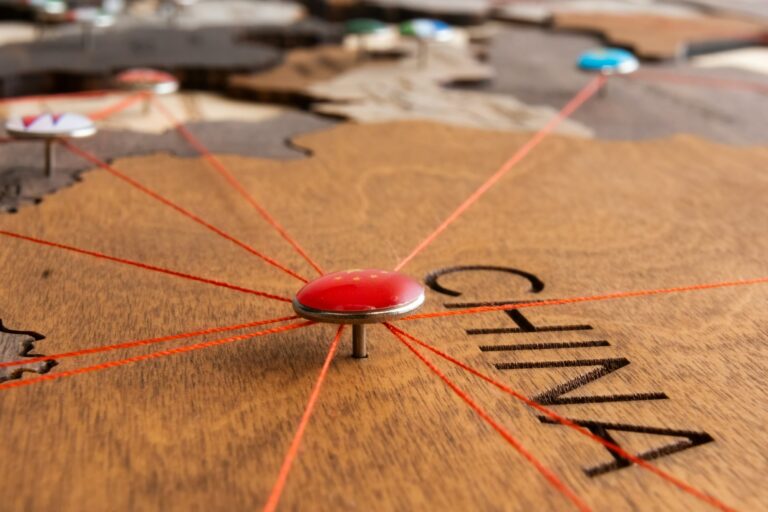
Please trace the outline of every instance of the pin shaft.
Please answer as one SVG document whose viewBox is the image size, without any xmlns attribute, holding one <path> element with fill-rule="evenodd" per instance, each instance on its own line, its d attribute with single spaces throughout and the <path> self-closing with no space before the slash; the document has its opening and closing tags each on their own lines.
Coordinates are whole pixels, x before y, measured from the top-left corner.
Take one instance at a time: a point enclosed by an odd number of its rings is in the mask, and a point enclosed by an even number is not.
<svg viewBox="0 0 768 512">
<path fill-rule="evenodd" d="M 367 344 L 365 328 L 365 324 L 353 324 L 353 335 L 352 339 L 353 343 L 353 352 L 352 354 L 354 358 L 368 358 L 367 348 Z"/>
<path fill-rule="evenodd" d="M 46 177 L 50 178 L 53 174 L 54 160 L 54 139 L 49 139 L 45 141 L 45 173 Z"/>
</svg>

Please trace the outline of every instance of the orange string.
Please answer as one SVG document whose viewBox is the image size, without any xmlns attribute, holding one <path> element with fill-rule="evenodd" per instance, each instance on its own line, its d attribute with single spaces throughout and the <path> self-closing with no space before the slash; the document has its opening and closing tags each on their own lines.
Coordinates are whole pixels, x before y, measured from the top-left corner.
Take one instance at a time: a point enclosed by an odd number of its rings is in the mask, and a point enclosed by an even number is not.
<svg viewBox="0 0 768 512">
<path fill-rule="evenodd" d="M 94 155 L 78 147 L 66 140 L 60 141 L 64 146 L 75 154 L 87 160 L 156 200 L 180 213 L 225 239 L 244 249 L 250 253 L 258 257 L 269 264 L 279 269 L 304 283 L 309 282 L 305 278 L 284 266 L 275 260 L 258 251 L 254 248 L 206 221 L 189 211 L 121 172 L 99 159 Z"/>
<path fill-rule="evenodd" d="M 285 321 L 298 319 L 299 317 L 295 315 L 234 325 L 207 329 L 148 339 L 126 342 L 62 353 L 35 357 L 29 357 L 19 360 L 14 361 L 0 362 L 0 368 L 22 365 L 43 361 L 59 360 L 104 352 L 154 344 L 210 334 L 238 330 Z"/>
<path fill-rule="evenodd" d="M 136 267 L 173 276 L 229 289 L 284 302 L 290 302 L 292 301 L 288 298 L 252 289 L 246 288 L 221 281 L 196 276 L 144 263 L 108 255 L 104 253 L 93 251 L 49 241 L 3 230 L 0 230 L 0 235 L 69 251 Z"/>
<path fill-rule="evenodd" d="M 139 101 L 146 98 L 148 93 L 144 92 L 140 92 L 128 96 L 115 104 L 94 112 L 89 115 L 90 118 L 96 121 L 103 120 L 111 116 L 123 111 Z"/>
<path fill-rule="evenodd" d="M 315 322 L 308 321 L 296 323 L 256 332 L 209 341 L 187 346 L 175 348 L 95 365 L 62 372 L 47 374 L 33 378 L 7 382 L 0 384 L 0 391 L 7 389 L 22 387 L 39 383 L 92 372 L 123 366 L 134 363 L 188 352 L 257 337 L 297 329 L 311 325 Z"/>
<path fill-rule="evenodd" d="M 754 279 L 709 283 L 677 287 L 620 292 L 600 295 L 544 300 L 533 302 L 488 306 L 483 306 L 439 312 L 409 315 L 398 320 L 402 321 L 472 314 L 528 308 L 610 300 L 656 295 L 697 291 L 729 287 L 744 286 L 768 283 L 768 276 Z"/>
<path fill-rule="evenodd" d="M 282 464 L 276 481 L 271 491 L 267 501 L 264 507 L 264 512 L 274 512 L 277 507 L 293 463 L 297 459 L 299 449 L 305 432 L 316 404 L 323 384 L 340 341 L 344 325 L 340 325 L 329 348 L 326 358 L 308 399 L 302 416 L 298 426 Z"/>
<path fill-rule="evenodd" d="M 400 334 L 442 358 L 470 373 L 493 385 L 500 390 L 523 402 L 527 405 L 541 412 L 553 420 L 574 430 L 598 442 L 605 447 L 622 457 L 626 458 L 639 466 L 656 474 L 684 491 L 709 504 L 724 511 L 732 512 L 733 509 L 711 496 L 686 483 L 646 461 L 627 452 L 619 446 L 602 438 L 551 410 L 537 403 L 529 398 L 456 359 L 423 341 L 418 339 L 413 336 L 390 324 L 385 325 L 396 334 Z"/>
<path fill-rule="evenodd" d="M 299 244 L 265 208 L 258 203 L 255 199 L 217 157 L 213 154 L 157 99 L 153 98 L 152 102 L 158 109 L 174 126 L 182 136 L 216 171 L 220 173 L 229 184 L 261 215 L 264 220 L 278 232 L 283 239 L 287 241 L 306 262 L 320 275 L 325 274 L 322 269 Z"/>
<path fill-rule="evenodd" d="M 448 227 L 470 207 L 497 182 L 521 161 L 565 120 L 569 117 L 604 85 L 606 81 L 606 76 L 598 75 L 573 97 L 553 119 L 539 131 L 525 144 L 476 190 L 409 254 L 395 267 L 394 271 L 399 271 L 428 246 Z"/>
<path fill-rule="evenodd" d="M 588 511 L 592 509 L 573 491 L 548 468 L 530 452 L 507 430 L 493 418 L 442 372 L 430 362 L 410 343 L 403 337 L 402 332 L 390 325 L 385 323 L 390 332 L 414 354 L 436 375 L 463 400 L 485 421 L 495 430 L 527 460 L 531 463 L 548 482 L 574 504 L 576 508 L 582 511 Z"/>
</svg>

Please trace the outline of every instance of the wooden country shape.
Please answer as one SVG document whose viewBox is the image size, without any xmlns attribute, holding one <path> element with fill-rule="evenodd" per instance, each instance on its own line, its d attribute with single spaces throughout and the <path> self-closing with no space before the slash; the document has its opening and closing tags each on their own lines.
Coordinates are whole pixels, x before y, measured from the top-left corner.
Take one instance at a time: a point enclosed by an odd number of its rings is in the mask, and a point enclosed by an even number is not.
<svg viewBox="0 0 768 512">
<path fill-rule="evenodd" d="M 615 14 L 566 12 L 555 14 L 553 21 L 554 27 L 559 29 L 584 31 L 597 33 L 604 37 L 609 44 L 628 47 L 641 57 L 649 59 L 669 59 L 685 56 L 689 44 L 739 39 L 749 39 L 759 37 L 768 30 L 768 24 L 762 22 L 711 16 L 702 16 L 694 18 L 636 14 L 628 15 Z"/>
<path fill-rule="evenodd" d="M 611 80 L 603 97 L 598 97 L 577 111 L 572 119 L 592 129 L 597 137 L 623 140 L 664 137 L 680 133 L 690 133 L 728 144 L 767 144 L 768 138 L 763 121 L 768 115 L 768 104 L 763 93 L 756 89 L 717 87 L 719 81 L 745 82 L 766 82 L 749 72 L 727 69 L 697 69 L 680 63 L 664 67 L 644 65 L 636 78 Z M 471 89 L 514 96 L 527 104 L 543 104 L 560 109 L 592 76 L 577 70 L 575 63 L 579 53 L 598 45 L 593 38 L 583 34 L 555 33 L 533 26 L 508 26 L 500 25 L 488 52 L 488 62 L 495 71 L 495 78 L 488 83 Z M 693 76 L 714 82 L 714 86 L 674 81 L 675 76 Z M 658 79 L 661 75 L 672 76 L 669 80 Z M 654 70 L 658 78 L 652 80 Z M 639 79 L 645 73 L 648 79 Z"/>
<path fill-rule="evenodd" d="M 282 65 L 266 72 L 231 77 L 228 85 L 233 95 L 305 104 L 314 112 L 364 122 L 378 122 L 415 119 L 430 120 L 481 128 L 516 131 L 536 130 L 548 122 L 555 113 L 552 109 L 524 104 L 512 97 L 451 90 L 442 87 L 444 83 L 484 81 L 490 77 L 490 70 L 476 61 L 466 49 L 434 44 L 429 49 L 427 65 L 420 68 L 414 47 L 406 45 L 410 52 L 400 59 L 361 60 L 354 53 L 332 46 L 292 50 Z M 591 130 L 569 121 L 562 125 L 561 132 L 581 136 L 591 136 Z"/>
<path fill-rule="evenodd" d="M 288 26 L 306 17 L 305 9 L 298 3 L 287 1 L 278 2 L 255 0 L 217 0 L 199 2 L 183 9 L 174 17 L 174 24 L 186 28 L 195 28 L 219 26 L 229 27 L 236 26 Z"/>
<path fill-rule="evenodd" d="M 27 23 L 19 22 L 4 21 L 0 23 L 0 45 L 20 43 L 28 43 L 34 41 L 36 34 L 36 30 L 31 24 Z"/>
<path fill-rule="evenodd" d="M 233 75 L 229 78 L 227 86 L 229 92 L 235 95 L 265 100 L 301 103 L 312 99 L 309 89 L 312 84 L 333 78 L 347 70 L 362 63 L 356 54 L 347 50 L 340 46 L 323 45 L 315 47 L 294 49 L 286 53 L 284 61 L 279 65 L 269 70 L 258 73 Z"/>
<path fill-rule="evenodd" d="M 22 360 L 26 358 L 31 358 L 30 352 L 34 352 L 35 344 L 43 338 L 43 336 L 33 332 L 21 331 L 10 329 L 4 326 L 0 320 L 0 363 L 11 362 Z M 19 378 L 26 372 L 30 373 L 41 374 L 48 372 L 56 363 L 51 360 L 47 361 L 37 361 L 16 366 L 4 367 L 0 367 L 0 383 Z"/>
<path fill-rule="evenodd" d="M 551 22 L 556 14 L 571 13 L 603 14 L 612 13 L 625 15 L 636 14 L 682 17 L 696 16 L 700 13 L 699 9 L 682 4 L 672 4 L 659 1 L 637 0 L 561 0 L 523 1 L 499 2 L 494 11 L 494 18 L 506 20 L 542 24 Z"/>
<path fill-rule="evenodd" d="M 370 16 L 391 21 L 416 17 L 424 17 L 439 18 L 451 23 L 464 25 L 484 23 L 490 15 L 494 4 L 491 0 L 309 0 L 305 3 L 317 14 L 334 19 L 344 19 L 356 16 Z"/>
<path fill-rule="evenodd" d="M 550 136 L 403 270 L 419 280 L 433 274 L 439 286 L 462 294 L 454 297 L 429 287 L 424 312 L 452 311 L 443 304 L 558 298 L 752 278 L 765 274 L 768 149 L 728 147 L 688 136 L 642 142 L 601 141 Z M 336 328 L 318 326 L 0 392 L 6 422 L 0 456 L 0 492 L 8 509 L 49 510 L 252 508 L 264 504 Z M 531 397 L 600 368 L 614 370 L 563 397 L 630 396 L 626 401 L 575 399 L 574 403 L 549 406 L 560 414 L 605 431 L 634 454 L 661 450 L 653 464 L 737 509 L 754 510 L 767 500 L 761 450 L 766 443 L 763 374 L 767 287 L 762 285 L 521 310 L 515 318 L 501 312 L 398 323 L 403 329 Z M 332 365 L 281 502 L 282 509 L 347 510 L 373 507 L 378 510 L 565 510 L 570 504 L 382 327 L 370 329 L 371 357 L 361 362 L 349 357 L 348 331 Z M 344 125 L 295 140 L 313 156 L 290 162 L 222 155 L 222 161 L 326 270 L 366 267 L 391 268 L 530 137 L 522 135 L 412 122 Z M 291 305 L 4 238 L 0 251 L 0 315 L 11 325 L 31 326 L 47 335 L 46 351 L 52 353 L 288 315 Z M 303 284 L 100 171 L 93 171 L 81 183 L 15 215 L 0 217 L 0 227 L 289 296 Z M 509 396 L 429 357 L 596 510 L 705 509 L 704 504 L 649 472 L 633 466 L 588 476 L 614 460 L 605 449 L 565 427 L 548 424 Z M 117 160 L 116 167 L 309 277 L 313 270 L 202 160 L 156 155 Z M 54 373 L 193 343 L 189 340 L 60 361 Z M 495 266 L 529 273 L 473 270 L 467 266 Z M 555 343 L 581 343 L 568 348 L 538 347 Z M 523 369 L 550 362 L 556 367 Z"/>
<path fill-rule="evenodd" d="M 26 44 L 12 44 L 0 46 L 0 96 L 33 94 L 110 87 L 113 76 L 119 71 L 134 67 L 160 68 L 178 74 L 185 87 L 215 89 L 223 88 L 229 74 L 268 69 L 281 61 L 280 45 L 329 40 L 336 38 L 336 29 L 320 21 L 297 23 L 289 26 L 277 25 L 266 25 L 255 27 L 214 27 L 189 29 L 155 24 L 144 25 L 140 24 L 127 28 L 94 32 L 92 47 L 84 56 L 80 34 L 45 37 L 42 41 Z"/>
<path fill-rule="evenodd" d="M 692 65 L 699 68 L 713 68 L 718 69 L 723 68 L 744 70 L 750 72 L 762 75 L 768 75 L 768 48 L 757 47 L 753 47 L 720 52 L 712 54 L 699 56 L 692 59 Z"/>
<path fill-rule="evenodd" d="M 546 106 L 526 105 L 513 97 L 481 93 L 446 89 L 423 80 L 412 80 L 405 77 L 394 77 L 390 80 L 381 79 L 376 81 L 376 91 L 361 89 L 365 95 L 347 102 L 317 104 L 312 108 L 316 112 L 367 123 L 407 120 L 427 120 L 469 127 L 513 131 L 535 131 L 546 125 L 556 114 L 555 110 Z M 583 125 L 569 120 L 558 127 L 559 133 L 585 137 L 592 137 L 592 131 Z M 334 84 L 322 84 L 317 87 L 324 87 L 333 88 Z"/>
<path fill-rule="evenodd" d="M 430 44 L 427 49 L 426 65 L 422 66 L 413 51 L 401 60 L 365 63 L 324 81 L 317 81 L 308 87 L 309 94 L 319 101 L 311 106 L 315 112 L 354 120 L 358 122 L 381 122 L 401 120 L 430 120 L 472 127 L 517 131 L 535 130 L 545 125 L 556 113 L 550 108 L 524 104 L 513 97 L 451 90 L 443 87 L 452 83 L 486 82 L 492 76 L 489 68 L 481 64 L 466 50 L 439 44 Z M 584 136 L 591 136 L 591 130 L 569 121 L 559 127 L 562 133 Z"/>
<path fill-rule="evenodd" d="M 756 17 L 768 19 L 768 5 L 761 0 L 686 0 L 686 3 L 714 11 L 715 12 L 733 15 L 737 15 L 746 18 L 752 18 Z"/>
</svg>

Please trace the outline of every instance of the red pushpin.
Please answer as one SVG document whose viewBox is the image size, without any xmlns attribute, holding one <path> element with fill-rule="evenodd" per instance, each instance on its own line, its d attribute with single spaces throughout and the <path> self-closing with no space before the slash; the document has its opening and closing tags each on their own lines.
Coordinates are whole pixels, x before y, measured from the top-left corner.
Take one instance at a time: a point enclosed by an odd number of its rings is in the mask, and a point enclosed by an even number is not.
<svg viewBox="0 0 768 512">
<path fill-rule="evenodd" d="M 115 82 L 117 86 L 125 90 L 144 92 L 146 95 L 143 110 L 145 114 L 149 111 L 150 99 L 150 95 L 163 95 L 172 94 L 178 91 L 179 87 L 179 83 L 176 77 L 163 71 L 147 68 L 135 68 L 126 70 L 118 74 L 115 78 Z"/>
<path fill-rule="evenodd" d="M 337 272 L 323 276 L 305 285 L 296 295 L 293 300 L 293 306 L 298 315 L 308 319 L 321 322 L 353 325 L 353 358 L 367 358 L 367 351 L 365 333 L 365 324 L 378 323 L 399 318 L 419 308 L 423 303 L 425 298 L 424 289 L 418 282 L 409 277 L 399 273 L 375 269 L 363 269 Z"/>
</svg>

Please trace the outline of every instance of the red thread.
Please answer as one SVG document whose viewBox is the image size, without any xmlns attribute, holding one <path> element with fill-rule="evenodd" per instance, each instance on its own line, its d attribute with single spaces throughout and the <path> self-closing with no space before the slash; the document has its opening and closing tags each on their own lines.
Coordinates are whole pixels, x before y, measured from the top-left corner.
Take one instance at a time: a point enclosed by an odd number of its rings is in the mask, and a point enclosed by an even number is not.
<svg viewBox="0 0 768 512">
<path fill-rule="evenodd" d="M 306 405 L 305 409 L 298 426 L 282 464 L 276 481 L 271 491 L 268 499 L 264 507 L 264 512 L 274 512 L 276 509 L 293 463 L 297 457 L 299 448 L 301 444 L 304 434 L 316 404 L 323 384 L 338 346 L 345 325 L 340 325 L 330 346 L 326 357 L 320 372 L 314 385 Z"/>
<path fill-rule="evenodd" d="M 434 365 L 430 362 L 411 344 L 402 336 L 400 331 L 385 323 L 390 332 L 415 355 L 435 374 L 463 400 L 485 421 L 510 444 L 544 476 L 548 482 L 574 504 L 576 508 L 582 511 L 588 511 L 592 509 L 548 468 L 523 446 L 521 442 L 514 437 L 503 426 L 497 422 L 483 409 L 478 405 L 461 389 Z"/>
<path fill-rule="evenodd" d="M 644 69 L 630 75 L 624 75 L 624 78 L 646 80 L 654 80 L 685 85 L 694 85 L 726 89 L 744 90 L 761 93 L 768 93 L 768 83 L 753 82 L 742 80 L 738 80 L 680 74 L 656 70 L 651 71 Z"/>
<path fill-rule="evenodd" d="M 598 75 L 573 97 L 554 118 L 530 139 L 524 145 L 475 191 L 430 234 L 405 258 L 395 267 L 394 271 L 399 271 L 416 256 L 435 240 L 438 236 L 508 172 L 521 161 L 555 129 L 603 86 L 606 80 L 606 76 Z"/>
<path fill-rule="evenodd" d="M 214 169 L 222 175 L 225 179 L 262 217 L 272 227 L 302 256 L 319 275 L 323 275 L 324 271 L 289 234 L 265 208 L 258 203 L 255 199 L 215 155 L 214 155 L 157 99 L 152 98 L 152 102 L 187 141 Z"/>
<path fill-rule="evenodd" d="M 138 92 L 140 93 L 133 94 L 121 100 L 115 104 L 107 107 L 92 113 L 88 116 L 94 120 L 103 120 L 124 110 L 146 97 L 148 93 L 144 92 Z"/>
<path fill-rule="evenodd" d="M 289 298 L 279 296 L 265 292 L 242 287 L 221 281 L 196 276 L 148 264 L 108 255 L 107 254 L 88 250 L 23 235 L 3 230 L 0 230 L 0 235 L 6 236 L 39 244 L 99 258 L 173 276 L 242 292 L 284 302 L 292 302 Z"/>
<path fill-rule="evenodd" d="M 68 371 L 48 374 L 33 378 L 7 382 L 0 384 L 0 390 L 22 387 L 42 382 L 56 380 L 66 377 L 109 369 L 147 360 L 174 355 L 251 338 L 292 330 L 311 325 L 315 322 L 307 321 L 299 323 L 291 324 L 262 331 L 209 341 L 187 346 L 175 348 L 157 352 L 104 363 Z"/>
<path fill-rule="evenodd" d="M 34 357 L 30 357 L 20 360 L 5 362 L 0 362 L 0 368 L 28 364 L 42 361 L 61 360 L 67 358 L 76 357 L 115 350 L 131 348 L 187 338 L 222 332 L 238 330 L 285 321 L 298 319 L 299 317 L 294 315 L 278 318 L 216 328 L 212 328 L 190 332 L 147 339 L 90 348 L 63 353 Z"/>
<path fill-rule="evenodd" d="M 194 221 L 227 240 L 246 250 L 269 264 L 298 279 L 305 283 L 309 281 L 298 274 L 252 247 L 204 220 L 196 215 L 119 171 L 115 168 L 102 161 L 92 154 L 78 147 L 66 140 L 61 140 L 62 144 L 71 151 L 76 154 L 96 165 L 135 188 Z"/>
<path fill-rule="evenodd" d="M 631 461 L 639 466 L 656 474 L 682 490 L 711 505 L 722 510 L 730 512 L 734 510 L 713 497 L 680 480 L 648 462 L 627 452 L 623 448 L 600 437 L 573 422 L 499 382 L 428 344 L 392 325 L 387 323 L 387 328 L 394 333 L 404 336 L 444 359 L 458 366 L 468 372 L 495 386 L 495 387 L 521 401 L 561 424 L 567 426 L 596 441 L 617 454 Z"/>
<path fill-rule="evenodd" d="M 743 286 L 768 283 L 768 277 L 752 279 L 710 283 L 677 287 L 612 293 L 610 294 L 559 299 L 543 300 L 536 302 L 521 303 L 492 306 L 484 306 L 440 312 L 417 314 L 404 317 L 397 321 L 401 321 L 471 314 L 527 308 L 562 305 L 568 304 L 609 300 L 655 295 L 688 292 L 728 287 Z"/>
</svg>

